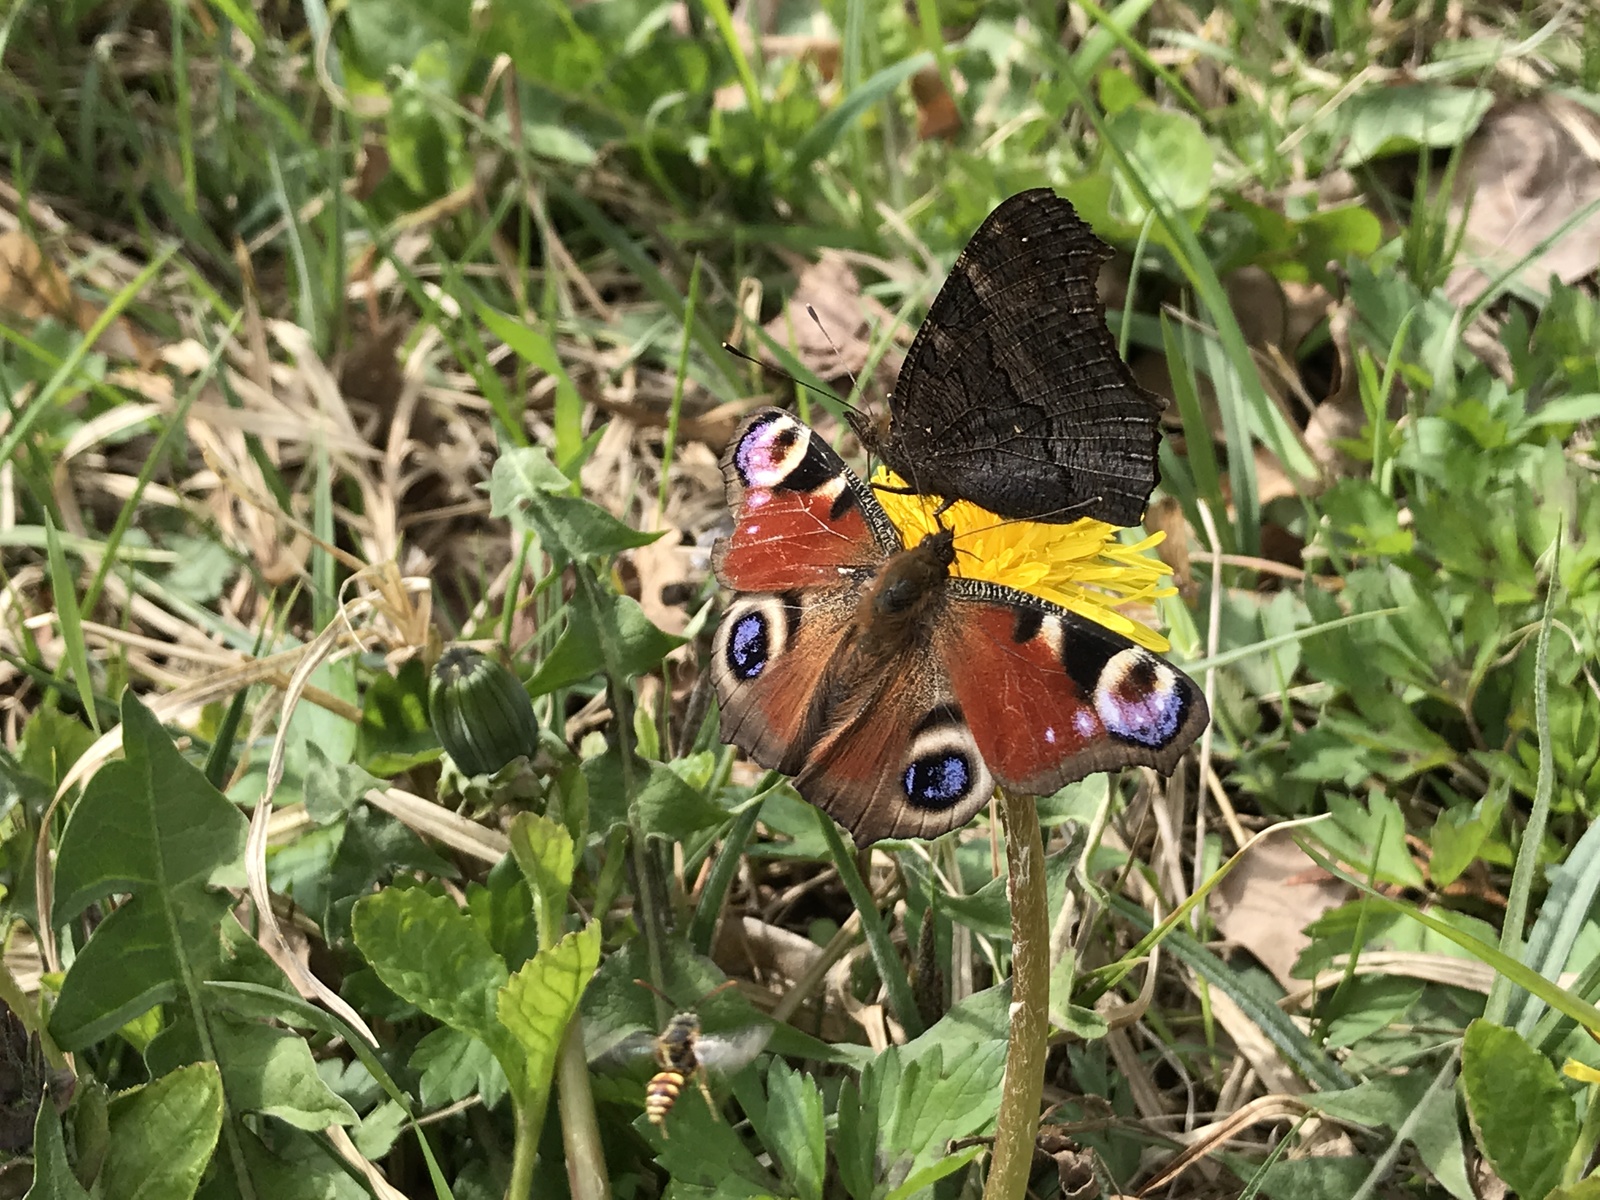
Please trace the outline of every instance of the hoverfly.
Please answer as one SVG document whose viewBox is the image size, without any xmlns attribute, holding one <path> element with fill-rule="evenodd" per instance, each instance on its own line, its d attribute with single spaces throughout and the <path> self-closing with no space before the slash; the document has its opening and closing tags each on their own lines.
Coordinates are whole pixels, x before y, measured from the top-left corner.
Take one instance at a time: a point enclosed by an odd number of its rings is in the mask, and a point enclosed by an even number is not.
<svg viewBox="0 0 1600 1200">
<path fill-rule="evenodd" d="M 666 1121 L 685 1086 L 691 1079 L 698 1085 L 714 1120 L 718 1111 L 707 1082 L 707 1071 L 725 1074 L 737 1071 L 755 1059 L 771 1036 L 772 1028 L 769 1024 L 750 1025 L 732 1030 L 704 1033 L 699 1015 L 692 1009 L 676 1013 L 658 1035 L 641 1030 L 604 1054 L 601 1061 L 617 1064 L 651 1053 L 658 1069 L 645 1086 L 645 1111 L 647 1120 L 667 1136 Z M 696 1005 L 735 983 L 730 980 L 702 996 Z"/>
</svg>

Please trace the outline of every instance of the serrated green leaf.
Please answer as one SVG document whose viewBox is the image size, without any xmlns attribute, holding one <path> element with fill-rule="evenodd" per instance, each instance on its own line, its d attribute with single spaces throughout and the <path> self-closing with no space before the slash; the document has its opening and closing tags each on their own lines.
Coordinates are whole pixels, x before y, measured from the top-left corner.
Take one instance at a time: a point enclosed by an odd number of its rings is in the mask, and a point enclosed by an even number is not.
<svg viewBox="0 0 1600 1200">
<path fill-rule="evenodd" d="M 350 812 L 368 790 L 383 787 L 382 781 L 355 763 L 334 763 L 327 758 L 320 746 L 312 742 L 307 748 L 309 761 L 303 786 L 303 792 L 307 815 L 318 825 L 327 825 Z"/>
<path fill-rule="evenodd" d="M 801 1200 L 821 1200 L 826 1167 L 825 1127 L 822 1095 L 811 1077 L 795 1071 L 780 1059 L 773 1058 L 767 1074 L 767 1103 L 764 1121 L 756 1124 L 765 1145 L 770 1148 L 794 1194 Z"/>
<path fill-rule="evenodd" d="M 425 1108 L 432 1109 L 459 1102 L 477 1094 L 487 1108 L 493 1108 L 506 1093 L 508 1084 L 503 1070 L 487 1046 L 481 1040 L 446 1026 L 431 1031 L 420 1040 L 409 1061 L 409 1068 L 419 1074 L 418 1097 Z"/>
<path fill-rule="evenodd" d="M 450 899 L 421 890 L 390 887 L 357 903 L 352 913 L 352 931 L 356 944 L 385 985 L 394 993 L 445 1024 L 480 1039 L 493 1050 L 514 1086 L 520 1082 L 521 1054 L 498 1018 L 499 992 L 509 978 L 505 967 L 473 920 Z"/>
<path fill-rule="evenodd" d="M 1554 1188 L 1577 1139 L 1578 1126 L 1573 1103 L 1554 1065 L 1514 1031 L 1478 1018 L 1468 1026 L 1462 1049 L 1462 1085 L 1476 1142 L 1501 1179 L 1524 1200 L 1541 1200 Z"/>
<path fill-rule="evenodd" d="M 491 516 L 509 519 L 514 529 L 536 533 L 546 552 L 561 561 L 611 555 L 656 541 L 663 533 L 636 531 L 587 500 L 570 495 L 571 483 L 540 447 L 531 447 L 508 451 L 495 463 L 490 482 Z"/>
<path fill-rule="evenodd" d="M 509 831 L 512 854 L 532 890 L 541 946 L 552 947 L 561 929 L 575 862 L 574 843 L 565 827 L 540 814 L 525 812 L 515 818 Z"/>
<path fill-rule="evenodd" d="M 581 930 L 570 933 L 532 958 L 498 991 L 498 1018 L 523 1055 L 521 1080 L 507 1072 L 515 1089 L 520 1083 L 523 1105 L 534 1113 L 543 1111 L 561 1042 L 588 983 L 598 965 L 601 936 L 600 922 L 592 922 Z"/>
<path fill-rule="evenodd" d="M 98 1183 L 103 1200 L 146 1200 L 149 1196 L 181 1200 L 194 1194 L 217 1145 L 224 1112 L 222 1082 L 216 1064 L 203 1062 L 181 1067 L 145 1085 L 115 1097 L 109 1105 L 110 1146 Z"/>
</svg>

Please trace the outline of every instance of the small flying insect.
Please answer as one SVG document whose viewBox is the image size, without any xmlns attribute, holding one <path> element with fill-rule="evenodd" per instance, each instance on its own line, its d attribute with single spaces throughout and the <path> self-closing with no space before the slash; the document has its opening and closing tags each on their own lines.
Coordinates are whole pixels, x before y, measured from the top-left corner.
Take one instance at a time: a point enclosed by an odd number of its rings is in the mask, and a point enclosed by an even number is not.
<svg viewBox="0 0 1600 1200">
<path fill-rule="evenodd" d="M 734 1073 L 755 1059 L 771 1036 L 772 1027 L 765 1023 L 708 1034 L 703 1032 L 700 1016 L 693 1009 L 676 1013 L 658 1036 L 643 1032 L 633 1035 L 602 1057 L 614 1063 L 651 1051 L 658 1069 L 645 1086 L 645 1111 L 647 1119 L 667 1137 L 666 1121 L 686 1084 L 692 1079 L 701 1091 L 713 1119 L 717 1119 L 717 1108 L 707 1082 L 707 1071 L 721 1074 Z M 736 983 L 731 979 L 702 996 L 696 1005 Z M 640 979 L 641 986 L 652 987 Z"/>
</svg>

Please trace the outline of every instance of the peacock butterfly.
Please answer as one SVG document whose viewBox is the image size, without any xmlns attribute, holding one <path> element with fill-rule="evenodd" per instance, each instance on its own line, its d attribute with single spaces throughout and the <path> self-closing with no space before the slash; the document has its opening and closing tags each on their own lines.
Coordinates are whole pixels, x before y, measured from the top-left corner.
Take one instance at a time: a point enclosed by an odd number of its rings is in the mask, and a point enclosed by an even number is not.
<svg viewBox="0 0 1600 1200">
<path fill-rule="evenodd" d="M 1092 517 L 1119 526 L 1138 524 L 1158 478 L 1157 451 L 1163 400 L 1139 386 L 1118 354 L 1095 286 L 1099 269 L 1112 253 L 1077 215 L 1069 202 L 1043 187 L 1016 194 L 997 206 L 969 241 L 936 298 L 902 365 L 883 427 L 857 415 L 850 420 L 862 442 L 919 492 L 968 500 L 1004 517 L 1056 522 Z"/>
<path fill-rule="evenodd" d="M 950 574 L 956 553 L 954 534 L 945 528 L 908 548 L 877 498 L 818 434 L 784 411 L 767 407 L 745 419 L 721 461 L 735 528 L 712 551 L 717 578 L 736 593 L 713 639 L 712 675 L 721 704 L 721 733 L 762 765 L 794 776 L 799 793 L 843 824 L 861 846 L 888 837 L 934 837 L 963 824 L 988 802 L 995 784 L 1023 793 L 1046 794 L 1096 771 L 1141 764 L 1169 772 L 1209 719 L 1205 699 L 1193 680 L 1148 651 L 1095 622 L 1022 591 Z"/>
</svg>

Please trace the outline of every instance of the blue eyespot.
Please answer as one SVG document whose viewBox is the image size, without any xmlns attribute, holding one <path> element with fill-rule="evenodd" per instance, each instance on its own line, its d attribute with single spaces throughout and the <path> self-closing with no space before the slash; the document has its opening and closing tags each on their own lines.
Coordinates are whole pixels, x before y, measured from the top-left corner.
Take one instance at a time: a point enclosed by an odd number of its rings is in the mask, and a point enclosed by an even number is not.
<svg viewBox="0 0 1600 1200">
<path fill-rule="evenodd" d="M 734 676 L 741 681 L 747 681 L 760 675 L 768 661 L 769 651 L 768 627 L 766 619 L 759 612 L 750 612 L 736 621 L 727 642 L 727 656 L 729 668 Z"/>
<path fill-rule="evenodd" d="M 949 751 L 939 751 L 915 760 L 907 767 L 903 781 L 903 787 L 909 802 L 915 807 L 932 810 L 949 808 L 959 802 L 971 789 L 973 778 L 971 766 L 964 755 Z"/>
</svg>

